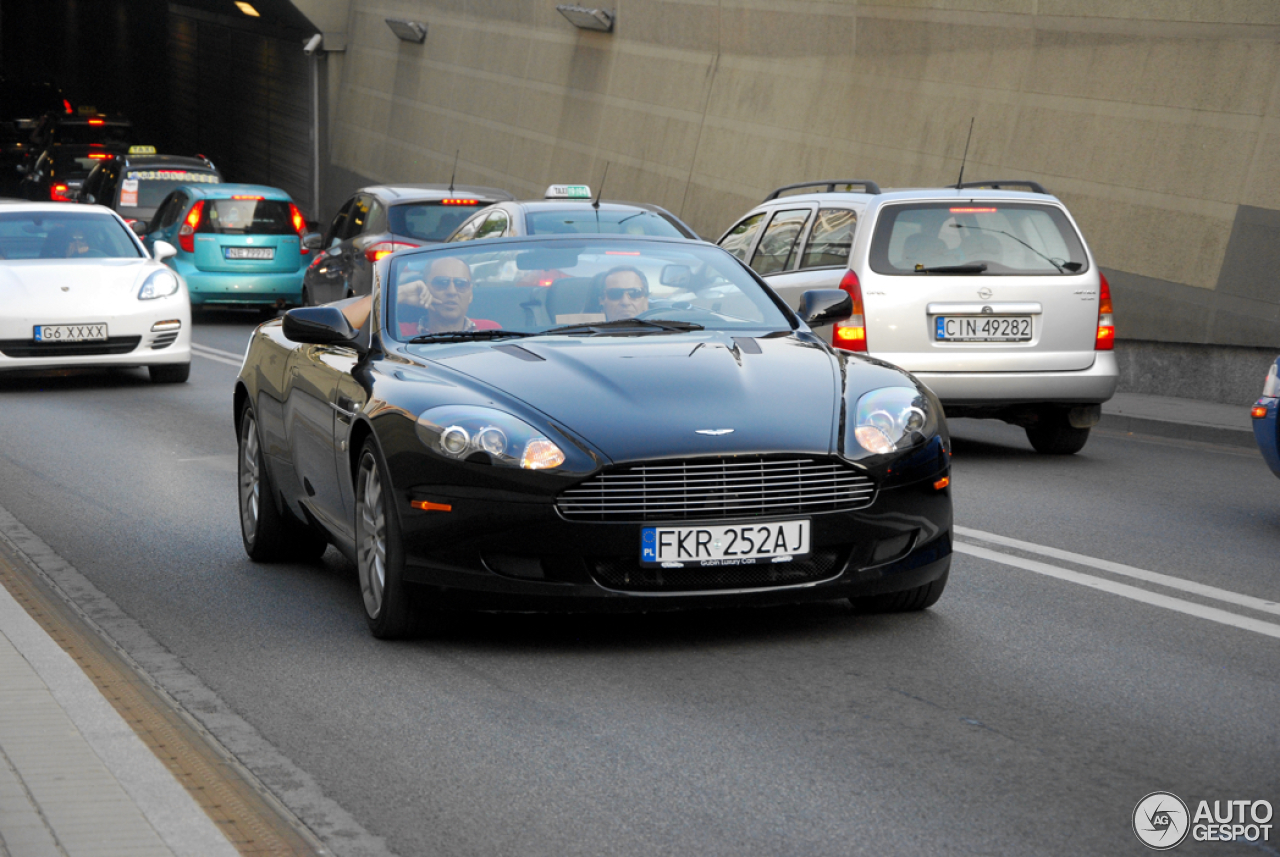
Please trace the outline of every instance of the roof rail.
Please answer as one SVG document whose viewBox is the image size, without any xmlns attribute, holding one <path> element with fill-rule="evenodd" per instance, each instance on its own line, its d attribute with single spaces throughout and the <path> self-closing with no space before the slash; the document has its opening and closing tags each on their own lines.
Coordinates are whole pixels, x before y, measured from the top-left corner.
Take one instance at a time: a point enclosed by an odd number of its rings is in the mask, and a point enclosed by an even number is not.
<svg viewBox="0 0 1280 857">
<path fill-rule="evenodd" d="M 987 180 L 966 182 L 952 186 L 957 189 L 978 188 L 1003 189 L 1010 189 L 1020 187 L 1026 188 L 1033 193 L 1045 194 L 1049 193 L 1039 182 L 1027 180 Z"/>
<path fill-rule="evenodd" d="M 863 187 L 863 192 L 870 194 L 881 194 L 881 189 L 874 181 L 853 179 L 855 180 L 835 180 L 806 182 L 779 187 L 765 197 L 765 201 L 776 199 L 785 191 L 814 187 L 824 187 L 826 192 L 834 192 L 837 185 L 855 185 Z"/>
</svg>

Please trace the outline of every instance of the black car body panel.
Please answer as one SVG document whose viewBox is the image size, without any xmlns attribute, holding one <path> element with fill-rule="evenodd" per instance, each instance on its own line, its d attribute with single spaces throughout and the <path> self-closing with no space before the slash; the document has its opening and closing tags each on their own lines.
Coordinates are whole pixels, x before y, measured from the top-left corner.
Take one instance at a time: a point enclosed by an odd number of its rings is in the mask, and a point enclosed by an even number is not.
<svg viewBox="0 0 1280 857">
<path fill-rule="evenodd" d="M 390 324 L 385 301 L 402 267 L 450 254 L 547 245 L 556 239 L 503 239 L 405 252 L 378 264 L 373 316 L 359 341 L 337 345 L 299 344 L 286 340 L 280 320 L 267 321 L 254 334 L 236 385 L 235 418 L 253 407 L 278 508 L 293 521 L 314 529 L 354 561 L 358 451 L 372 438 L 386 465 L 404 549 L 404 579 L 461 602 L 492 608 L 648 610 L 716 604 L 758 604 L 865 596 L 914 589 L 946 576 L 951 552 L 950 444 L 940 404 L 909 375 L 888 364 L 831 350 L 731 256 L 698 241 L 575 238 L 575 247 L 678 248 L 680 252 L 715 253 L 761 290 L 770 321 L 758 330 L 597 331 L 413 344 Z M 656 566 L 639 561 L 645 527 L 733 525 L 804 519 L 811 522 L 811 552 L 788 561 Z M 418 417 L 446 406 L 500 413 L 535 429 L 564 451 L 564 464 L 545 471 L 502 466 L 482 452 L 455 459 L 428 445 Z M 865 392 L 884 388 L 905 388 L 937 416 L 915 445 L 879 455 L 851 444 L 855 407 Z M 618 514 L 579 503 L 576 493 L 613 479 L 676 480 L 689 498 L 680 509 Z M 825 477 L 864 487 L 859 499 L 824 492 Z M 671 314 L 692 311 L 674 298 Z"/>
</svg>

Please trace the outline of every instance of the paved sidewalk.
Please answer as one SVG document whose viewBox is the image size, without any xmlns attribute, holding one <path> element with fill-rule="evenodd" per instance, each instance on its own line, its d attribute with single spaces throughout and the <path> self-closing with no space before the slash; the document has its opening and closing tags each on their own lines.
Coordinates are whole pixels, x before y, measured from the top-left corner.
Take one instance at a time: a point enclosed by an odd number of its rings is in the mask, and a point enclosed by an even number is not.
<svg viewBox="0 0 1280 857">
<path fill-rule="evenodd" d="M 1103 417 L 1099 427 L 1103 429 L 1218 444 L 1256 448 L 1249 411 L 1253 401 L 1236 404 L 1225 404 L 1186 399 L 1127 393 L 1119 393 L 1103 406 Z"/>
<path fill-rule="evenodd" d="M 197 857 L 233 857 L 239 853 L 169 771 L 144 744 L 69 655 L 36 623 L 6 589 L 0 586 L 0 857 L 169 857 L 173 855 Z"/>
</svg>

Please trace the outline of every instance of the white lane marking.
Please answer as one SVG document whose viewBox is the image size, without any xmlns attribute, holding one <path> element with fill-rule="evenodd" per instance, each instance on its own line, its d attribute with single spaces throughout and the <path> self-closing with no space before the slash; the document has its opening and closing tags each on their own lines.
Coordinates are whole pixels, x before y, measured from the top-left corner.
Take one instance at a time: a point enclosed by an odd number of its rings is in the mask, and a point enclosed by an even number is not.
<svg viewBox="0 0 1280 857">
<path fill-rule="evenodd" d="M 1126 565 L 977 530 L 955 526 L 956 534 L 1037 554 L 1122 575 L 1216 600 L 1280 616 L 1280 603 L 1234 592 Z"/>
<path fill-rule="evenodd" d="M 218 362 L 238 367 L 242 364 L 243 360 L 242 356 L 198 344 L 193 342 L 191 346 L 193 355 L 200 356 Z"/>
<path fill-rule="evenodd" d="M 1028 559 L 1012 556 L 966 543 L 953 543 L 953 549 L 957 552 L 1008 565 L 1152 605 L 1280 639 L 1280 624 L 1271 623 L 1141 589 L 1135 587 Z"/>
</svg>

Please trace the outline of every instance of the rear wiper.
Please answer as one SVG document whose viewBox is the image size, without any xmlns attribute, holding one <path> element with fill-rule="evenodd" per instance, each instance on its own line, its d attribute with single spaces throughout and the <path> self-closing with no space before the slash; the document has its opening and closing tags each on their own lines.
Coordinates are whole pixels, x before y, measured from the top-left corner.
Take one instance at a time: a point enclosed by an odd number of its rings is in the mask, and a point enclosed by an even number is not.
<svg viewBox="0 0 1280 857">
<path fill-rule="evenodd" d="M 962 228 L 1004 235 L 1025 247 L 1051 264 L 1061 273 L 1067 272 L 1076 273 L 1083 267 L 1083 263 L 1071 261 L 1060 262 L 1036 249 L 1029 243 L 1006 231 L 984 227 L 970 226 L 959 223 L 953 223 L 954 228 Z"/>
<path fill-rule="evenodd" d="M 672 332 L 702 331 L 705 326 L 692 322 L 630 318 L 603 322 L 589 322 L 558 327 L 543 332 L 543 334 L 569 334 L 580 333 L 595 334 L 599 333 L 604 334 L 627 330 L 646 332 L 657 330 Z"/>
<path fill-rule="evenodd" d="M 984 261 L 951 265 L 944 265 L 927 267 L 922 265 L 916 265 L 915 273 L 960 274 L 979 274 L 987 271 L 987 265 Z"/>
<path fill-rule="evenodd" d="M 409 344 L 468 341 L 477 340 L 489 340 L 513 337 L 526 337 L 536 335 L 527 332 L 498 329 L 486 329 L 482 330 L 458 331 L 449 331 L 419 335 L 409 340 Z"/>
</svg>

